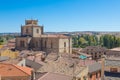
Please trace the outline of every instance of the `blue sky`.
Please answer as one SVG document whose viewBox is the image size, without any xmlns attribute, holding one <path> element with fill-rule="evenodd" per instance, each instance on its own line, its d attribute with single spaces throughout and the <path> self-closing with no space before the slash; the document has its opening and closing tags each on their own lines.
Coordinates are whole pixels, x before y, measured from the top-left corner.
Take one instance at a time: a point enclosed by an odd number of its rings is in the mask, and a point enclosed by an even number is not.
<svg viewBox="0 0 120 80">
<path fill-rule="evenodd" d="M 120 0 L 0 0 L 0 33 L 5 32 L 20 32 L 20 25 L 23 24 L 24 26 L 24 20 L 27 19 L 38 19 L 40 25 L 44 25 L 44 30 L 48 32 L 52 32 L 53 31 L 57 32 L 66 31 L 120 31 Z"/>
</svg>

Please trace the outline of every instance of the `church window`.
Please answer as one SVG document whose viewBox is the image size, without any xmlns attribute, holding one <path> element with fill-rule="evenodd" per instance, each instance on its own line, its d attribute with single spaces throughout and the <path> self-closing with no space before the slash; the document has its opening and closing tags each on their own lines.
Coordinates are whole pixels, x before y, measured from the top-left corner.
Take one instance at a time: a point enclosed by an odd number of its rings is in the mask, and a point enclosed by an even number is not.
<svg viewBox="0 0 120 80">
<path fill-rule="evenodd" d="M 20 46 L 22 47 L 26 46 L 25 45 L 24 41 L 20 41 Z"/>
<path fill-rule="evenodd" d="M 28 29 L 26 29 L 26 33 L 28 33 Z"/>
<path fill-rule="evenodd" d="M 46 40 L 45 42 L 45 49 L 46 47 Z"/>
<path fill-rule="evenodd" d="M 53 48 L 53 44 L 51 40 L 51 48 Z"/>
<path fill-rule="evenodd" d="M 36 42 L 36 47 L 38 47 L 38 42 Z"/>
<path fill-rule="evenodd" d="M 64 42 L 64 47 L 66 47 L 66 42 Z"/>
<path fill-rule="evenodd" d="M 39 29 L 36 29 L 36 33 L 39 33 Z"/>
</svg>

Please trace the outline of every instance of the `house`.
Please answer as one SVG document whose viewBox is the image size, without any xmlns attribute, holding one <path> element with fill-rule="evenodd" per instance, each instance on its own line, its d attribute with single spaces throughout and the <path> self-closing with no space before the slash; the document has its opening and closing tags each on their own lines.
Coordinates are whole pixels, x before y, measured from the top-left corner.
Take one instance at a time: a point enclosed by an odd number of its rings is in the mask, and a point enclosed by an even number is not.
<svg viewBox="0 0 120 80">
<path fill-rule="evenodd" d="M 33 73 L 32 74 L 33 70 L 33 69 L 26 67 L 24 67 L 12 64 L 6 63 L 0 63 L 0 74 L 1 80 L 32 80 L 33 75 L 32 77 Z"/>
<path fill-rule="evenodd" d="M 105 76 L 106 80 L 119 80 L 120 76 L 120 60 L 115 60 L 111 59 L 113 60 L 107 59 L 105 61 Z"/>
<path fill-rule="evenodd" d="M 14 59 L 18 57 L 19 53 L 18 51 L 13 51 L 9 49 L 5 49 L 5 50 L 0 51 L 0 56 L 6 56 L 12 59 Z"/>
<path fill-rule="evenodd" d="M 116 48 L 110 49 L 106 54 L 106 58 L 109 59 L 120 60 L 120 47 L 118 47 Z"/>
<path fill-rule="evenodd" d="M 96 62 L 96 63 L 86 66 L 82 71 L 81 69 L 80 73 L 76 76 L 76 80 L 101 80 L 101 64 Z"/>
<path fill-rule="evenodd" d="M 97 59 L 101 59 L 102 55 L 106 55 L 106 54 L 108 50 L 106 48 L 98 46 L 89 46 L 87 47 L 82 49 L 80 52 L 87 54 L 92 56 L 92 59 L 96 60 Z"/>
</svg>

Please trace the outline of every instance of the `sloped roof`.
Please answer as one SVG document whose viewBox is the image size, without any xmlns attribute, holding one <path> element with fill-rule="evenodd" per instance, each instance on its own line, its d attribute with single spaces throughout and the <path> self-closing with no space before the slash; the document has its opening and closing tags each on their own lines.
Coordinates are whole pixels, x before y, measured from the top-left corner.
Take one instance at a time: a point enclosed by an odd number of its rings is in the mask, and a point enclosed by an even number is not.
<svg viewBox="0 0 120 80">
<path fill-rule="evenodd" d="M 115 51 L 120 51 L 120 47 L 115 48 L 109 49 Z"/>
<path fill-rule="evenodd" d="M 47 73 L 37 80 L 72 80 L 72 77 L 62 74 L 54 73 L 49 72 Z"/>
<path fill-rule="evenodd" d="M 96 62 L 96 63 L 93 64 L 88 66 L 88 70 L 89 68 L 88 72 L 90 73 L 95 72 L 99 70 L 101 70 L 101 64 Z"/>
<path fill-rule="evenodd" d="M 7 76 L 30 76 L 31 74 L 32 69 L 27 67 L 18 66 L 13 64 L 1 63 L 0 64 L 0 75 L 4 77 Z"/>
<path fill-rule="evenodd" d="M 120 66 L 120 60 L 107 60 L 109 59 L 105 60 L 105 66 Z"/>
<path fill-rule="evenodd" d="M 3 61 L 9 60 L 9 57 L 5 56 L 0 56 L 0 62 Z"/>
<path fill-rule="evenodd" d="M 82 49 L 82 52 L 86 51 L 93 52 L 103 51 L 107 51 L 108 50 L 104 47 L 96 46 L 87 46 L 87 47 Z"/>
<path fill-rule="evenodd" d="M 47 34 L 45 35 L 41 35 L 41 37 L 45 37 L 46 39 L 46 37 L 55 38 L 68 38 L 70 37 L 60 34 L 53 34 L 55 35 L 51 34 Z"/>
</svg>

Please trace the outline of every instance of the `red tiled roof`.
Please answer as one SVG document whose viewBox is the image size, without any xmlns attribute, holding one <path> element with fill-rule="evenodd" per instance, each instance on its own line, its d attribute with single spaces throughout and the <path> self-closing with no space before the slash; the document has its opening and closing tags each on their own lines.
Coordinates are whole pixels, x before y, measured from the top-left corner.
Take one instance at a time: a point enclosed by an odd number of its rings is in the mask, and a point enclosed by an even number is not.
<svg viewBox="0 0 120 80">
<path fill-rule="evenodd" d="M 32 69 L 27 67 L 18 66 L 13 64 L 1 63 L 0 64 L 0 75 L 3 76 L 30 76 L 31 74 Z"/>
</svg>

